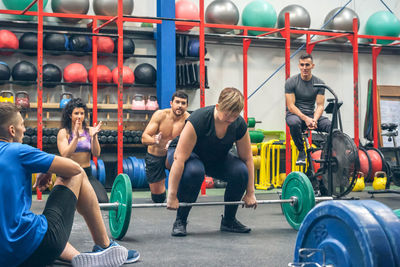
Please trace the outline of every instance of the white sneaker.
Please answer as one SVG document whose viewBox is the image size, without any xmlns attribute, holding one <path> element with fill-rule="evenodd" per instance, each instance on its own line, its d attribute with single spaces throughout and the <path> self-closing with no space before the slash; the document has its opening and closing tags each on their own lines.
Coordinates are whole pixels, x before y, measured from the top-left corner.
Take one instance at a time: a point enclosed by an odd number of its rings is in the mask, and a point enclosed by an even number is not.
<svg viewBox="0 0 400 267">
<path fill-rule="evenodd" d="M 96 252 L 82 253 L 74 257 L 71 262 L 73 267 L 114 267 L 123 265 L 126 260 L 128 256 L 128 251 L 125 247 L 119 246 L 112 246 L 102 251 Z"/>
</svg>

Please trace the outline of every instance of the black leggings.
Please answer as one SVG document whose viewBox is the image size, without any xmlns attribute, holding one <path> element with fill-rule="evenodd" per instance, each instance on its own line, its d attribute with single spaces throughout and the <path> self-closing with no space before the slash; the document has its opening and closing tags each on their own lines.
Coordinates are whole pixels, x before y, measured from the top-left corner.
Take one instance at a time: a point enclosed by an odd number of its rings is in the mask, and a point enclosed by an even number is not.
<svg viewBox="0 0 400 267">
<path fill-rule="evenodd" d="M 307 127 L 304 121 L 300 119 L 297 115 L 289 113 L 286 117 L 286 122 L 290 129 L 290 133 L 293 140 L 296 146 L 299 151 L 303 151 L 304 149 L 304 145 L 302 135 L 303 131 L 308 128 Z M 331 122 L 327 117 L 322 116 L 318 119 L 317 126 L 317 130 L 324 132 L 330 132 Z M 305 114 L 308 116 L 312 118 L 314 114 L 308 114 L 310 115 Z"/>
<path fill-rule="evenodd" d="M 61 255 L 68 241 L 71 231 L 73 223 L 77 200 L 75 195 L 68 187 L 61 185 L 57 185 L 51 191 L 46 204 L 43 214 L 46 218 L 48 223 L 48 229 L 40 245 L 30 257 L 19 266 L 30 266 L 34 267 L 41 266 L 45 266 L 50 264 Z"/>
<path fill-rule="evenodd" d="M 226 181 L 227 185 L 224 196 L 224 201 L 240 201 L 247 187 L 248 179 L 248 172 L 247 167 L 244 162 L 237 157 L 230 153 L 221 161 L 212 166 L 205 166 L 196 153 L 191 153 L 189 159 L 185 162 L 185 166 L 179 186 L 177 196 L 180 202 L 192 203 L 196 201 L 200 191 L 204 178 L 205 174 L 218 179 Z M 224 216 L 227 220 L 231 220 L 235 218 L 238 206 L 236 205 L 225 206 Z M 192 207 L 179 207 L 177 214 L 177 219 L 180 219 L 185 222 Z M 170 148 L 167 155 L 169 163 L 172 165 L 175 148 Z"/>
</svg>

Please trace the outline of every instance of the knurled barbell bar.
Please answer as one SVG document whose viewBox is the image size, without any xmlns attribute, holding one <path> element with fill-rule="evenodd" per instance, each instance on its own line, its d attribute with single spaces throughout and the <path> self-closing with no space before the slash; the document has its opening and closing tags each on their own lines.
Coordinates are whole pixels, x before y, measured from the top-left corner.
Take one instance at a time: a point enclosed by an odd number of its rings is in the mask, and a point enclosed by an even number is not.
<svg viewBox="0 0 400 267">
<path fill-rule="evenodd" d="M 275 200 L 259 200 L 256 204 L 282 204 L 282 210 L 288 222 L 294 229 L 298 230 L 304 218 L 315 205 L 315 202 L 325 201 L 334 199 L 331 197 L 315 197 L 313 188 L 308 178 L 304 173 L 298 172 L 291 172 L 286 178 L 282 190 L 281 199 Z M 109 210 L 109 225 L 112 236 L 116 239 L 122 239 L 125 235 L 130 222 L 132 208 L 145 208 L 166 207 L 167 203 L 136 204 L 132 204 L 132 187 L 128 175 L 124 174 L 119 174 L 116 178 L 113 185 L 110 198 L 110 203 L 105 203 L 99 204 L 101 210 Z M 186 203 L 178 203 L 182 207 L 228 205 L 244 205 L 244 201 L 235 201 L 231 202 L 208 202 Z"/>
</svg>

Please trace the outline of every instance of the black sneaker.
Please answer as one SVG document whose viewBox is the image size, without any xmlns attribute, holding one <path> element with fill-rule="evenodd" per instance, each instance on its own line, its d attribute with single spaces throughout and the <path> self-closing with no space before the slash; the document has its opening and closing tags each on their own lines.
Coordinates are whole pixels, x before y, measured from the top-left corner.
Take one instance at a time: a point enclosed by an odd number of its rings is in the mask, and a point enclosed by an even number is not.
<svg viewBox="0 0 400 267">
<path fill-rule="evenodd" d="M 186 228 L 187 222 L 183 222 L 182 220 L 178 219 L 174 222 L 173 227 L 171 234 L 173 236 L 186 236 L 187 232 L 186 233 Z"/>
<path fill-rule="evenodd" d="M 306 165 L 306 155 L 304 150 L 300 151 L 299 150 L 298 159 L 297 157 L 296 165 Z"/>
<path fill-rule="evenodd" d="M 252 229 L 248 227 L 239 222 L 236 218 L 232 220 L 229 221 L 222 217 L 220 228 L 221 231 L 233 232 L 238 233 L 249 233 L 251 230 Z"/>
</svg>

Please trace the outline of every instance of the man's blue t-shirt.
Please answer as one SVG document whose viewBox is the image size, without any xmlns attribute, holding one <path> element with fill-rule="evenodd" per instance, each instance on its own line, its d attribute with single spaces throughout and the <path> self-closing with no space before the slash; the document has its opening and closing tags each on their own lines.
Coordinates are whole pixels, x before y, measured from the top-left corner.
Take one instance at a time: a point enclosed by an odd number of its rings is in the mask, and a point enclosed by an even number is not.
<svg viewBox="0 0 400 267">
<path fill-rule="evenodd" d="M 30 211 L 32 200 L 32 173 L 46 173 L 50 167 L 55 156 L 41 151 L 30 146 L 17 143 L 0 142 L 0 193 L 1 197 L 0 204 L 0 266 L 16 266 L 20 264 L 30 256 L 39 246 L 47 230 L 47 221 L 44 215 L 36 215 Z"/>
</svg>

